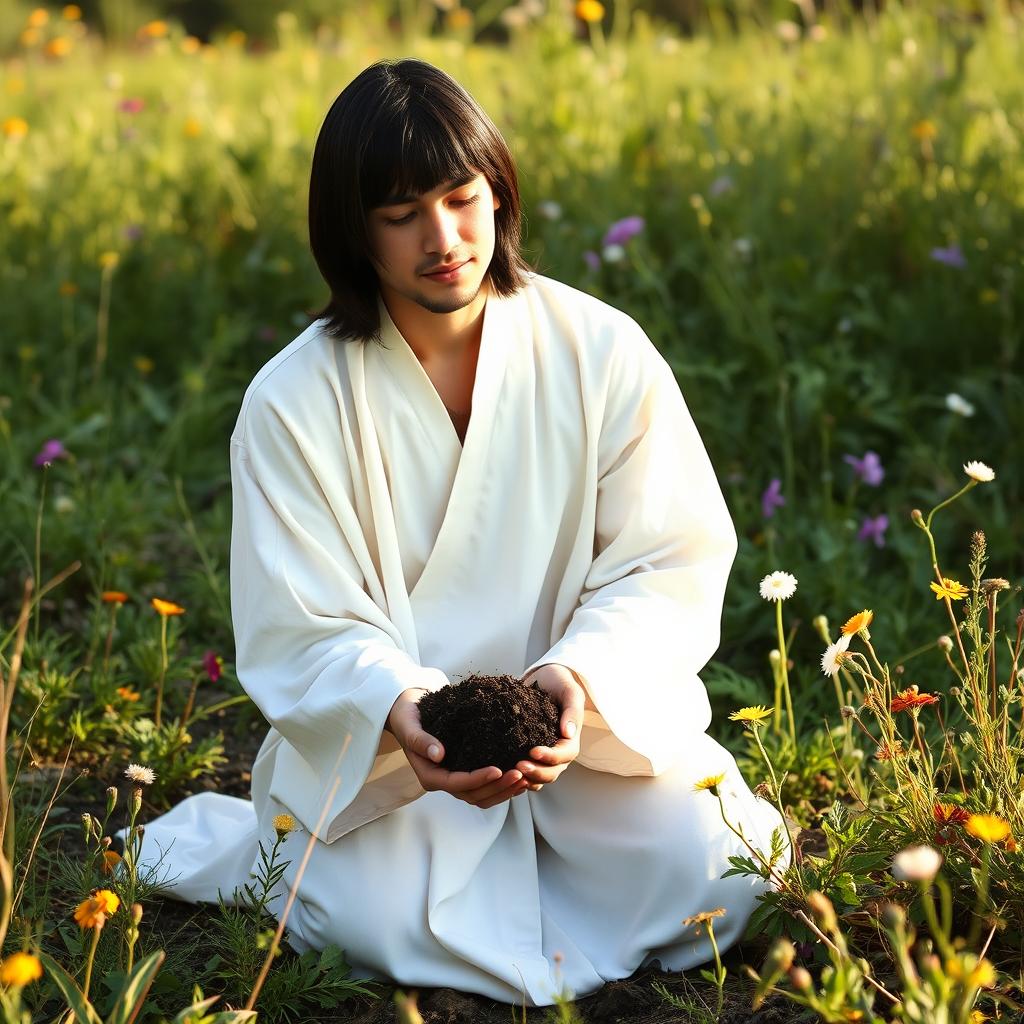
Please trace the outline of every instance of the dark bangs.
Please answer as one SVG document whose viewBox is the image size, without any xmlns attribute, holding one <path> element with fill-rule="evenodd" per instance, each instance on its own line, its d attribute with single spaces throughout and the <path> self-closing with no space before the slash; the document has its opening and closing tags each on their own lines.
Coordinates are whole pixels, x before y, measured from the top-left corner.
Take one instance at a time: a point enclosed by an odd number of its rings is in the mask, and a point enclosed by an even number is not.
<svg viewBox="0 0 1024 1024">
<path fill-rule="evenodd" d="M 514 163 L 505 141 L 485 113 L 454 79 L 426 62 L 407 59 L 395 62 L 378 62 L 361 73 L 335 100 L 318 135 L 311 168 L 309 204 L 310 246 L 321 273 L 331 290 L 330 302 L 311 316 L 327 319 L 326 331 L 340 340 L 370 339 L 379 333 L 377 274 L 371 262 L 366 212 L 398 197 L 426 193 L 446 184 L 463 182 L 483 172 L 501 205 L 495 212 L 495 251 L 487 274 L 497 295 L 509 295 L 521 288 L 530 269 L 521 256 L 520 200 Z"/>
</svg>

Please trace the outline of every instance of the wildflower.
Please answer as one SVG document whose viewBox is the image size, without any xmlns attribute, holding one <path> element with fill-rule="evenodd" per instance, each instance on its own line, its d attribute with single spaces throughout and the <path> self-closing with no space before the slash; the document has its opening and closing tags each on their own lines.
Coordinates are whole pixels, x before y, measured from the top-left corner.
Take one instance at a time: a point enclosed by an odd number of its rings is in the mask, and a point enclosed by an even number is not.
<svg viewBox="0 0 1024 1024">
<path fill-rule="evenodd" d="M 128 687 L 118 687 L 116 693 L 124 700 L 130 702 L 137 702 L 140 698 L 140 694 L 132 690 Z"/>
<path fill-rule="evenodd" d="M 846 634 L 855 634 L 863 630 L 866 630 L 873 620 L 873 611 L 866 609 L 851 617 L 841 628 L 841 633 Z"/>
<path fill-rule="evenodd" d="M 801 32 L 800 26 L 795 22 L 788 20 L 781 20 L 776 23 L 775 28 L 776 33 L 780 40 L 786 43 L 796 43 L 800 38 Z"/>
<path fill-rule="evenodd" d="M 774 515 L 776 508 L 783 507 L 786 503 L 785 499 L 781 492 L 781 482 L 780 478 L 772 478 L 766 490 L 762 493 L 761 500 L 762 514 L 764 518 L 770 518 Z"/>
<path fill-rule="evenodd" d="M 145 106 L 145 100 L 139 97 L 126 97 L 118 103 L 117 108 L 119 111 L 130 114 L 136 114 L 142 111 Z"/>
<path fill-rule="evenodd" d="M 191 116 L 186 118 L 183 124 L 183 132 L 186 137 L 191 138 L 195 138 L 202 134 L 202 126 L 200 121 L 196 118 Z"/>
<path fill-rule="evenodd" d="M 972 479 L 979 482 L 991 482 L 995 476 L 995 471 L 985 464 L 979 461 L 971 461 L 963 465 L 964 472 Z"/>
<path fill-rule="evenodd" d="M 81 8 L 75 4 L 68 4 L 63 7 L 62 12 L 63 19 L 69 21 L 76 21 L 81 19 L 82 15 Z"/>
<path fill-rule="evenodd" d="M 66 37 L 56 37 L 47 42 L 43 51 L 46 56 L 58 58 L 64 57 L 71 51 L 72 47 L 71 40 Z"/>
<path fill-rule="evenodd" d="M 705 925 L 714 919 L 724 917 L 726 913 L 725 908 L 720 907 L 713 910 L 699 913 L 685 918 L 682 922 L 684 926 L 699 925 Z"/>
<path fill-rule="evenodd" d="M 953 646 L 953 640 L 947 635 L 943 635 L 938 638 L 937 643 L 940 649 L 946 653 L 952 652 Z"/>
<path fill-rule="evenodd" d="M 891 872 L 896 879 L 902 881 L 930 881 L 935 877 L 943 861 L 942 855 L 930 845 L 918 845 L 903 850 L 894 857 Z"/>
<path fill-rule="evenodd" d="M 966 260 L 960 246 L 954 243 L 947 247 L 935 247 L 930 252 L 930 257 L 933 261 L 958 269 L 963 269 L 967 265 Z"/>
<path fill-rule="evenodd" d="M 861 541 L 872 540 L 877 548 L 885 547 L 885 533 L 889 524 L 889 517 L 884 513 L 874 517 L 865 517 L 857 533 L 857 539 Z"/>
<path fill-rule="evenodd" d="M 762 706 L 754 706 L 750 707 L 745 707 L 731 714 L 728 718 L 732 721 L 737 721 L 753 725 L 757 725 L 772 716 L 774 709 L 766 708 Z"/>
<path fill-rule="evenodd" d="M 279 838 L 283 839 L 287 835 L 295 830 L 295 822 L 292 815 L 284 813 L 275 816 L 272 821 L 273 827 Z"/>
<path fill-rule="evenodd" d="M 837 675 L 844 661 L 850 657 L 848 650 L 853 634 L 845 632 L 839 639 L 827 647 L 821 658 L 821 667 L 823 674 L 831 677 Z"/>
<path fill-rule="evenodd" d="M 39 452 L 35 457 L 34 464 L 39 467 L 48 466 L 54 461 L 59 458 L 64 458 L 68 455 L 62 442 L 56 439 L 50 439 L 45 442 Z"/>
<path fill-rule="evenodd" d="M 151 38 L 160 38 L 167 35 L 168 31 L 168 27 L 166 22 L 161 20 L 154 20 L 142 26 L 139 31 L 139 35 Z"/>
<path fill-rule="evenodd" d="M 897 740 L 892 744 L 885 742 L 878 746 L 874 755 L 877 760 L 882 761 L 889 761 L 903 755 L 905 752 L 902 742 Z"/>
<path fill-rule="evenodd" d="M 155 369 L 155 364 L 153 360 L 146 356 L 135 356 L 132 361 L 134 367 L 141 375 L 145 376 L 151 373 Z"/>
<path fill-rule="evenodd" d="M 40 28 L 48 23 L 49 17 L 48 11 L 44 8 L 36 8 L 31 12 L 26 20 L 26 25 L 32 28 Z"/>
<path fill-rule="evenodd" d="M 180 45 L 182 52 L 188 54 L 193 54 L 199 51 L 202 45 L 200 40 L 196 37 L 191 35 L 183 38 Z"/>
<path fill-rule="evenodd" d="M 945 398 L 945 405 L 948 410 L 964 417 L 972 417 L 975 413 L 975 409 L 973 405 L 957 393 L 948 393 Z"/>
<path fill-rule="evenodd" d="M 915 710 L 922 707 L 938 703 L 939 699 L 936 695 L 918 692 L 915 685 L 900 692 L 890 701 L 890 712 L 897 713 L 904 710 Z"/>
<path fill-rule="evenodd" d="M 644 218 L 637 216 L 629 216 L 613 223 L 608 229 L 602 241 L 602 246 L 618 245 L 622 246 L 644 230 L 645 224 Z"/>
<path fill-rule="evenodd" d="M 610 263 L 619 263 L 625 258 L 626 252 L 622 245 L 616 244 L 609 244 L 602 247 L 602 257 L 605 262 Z"/>
<path fill-rule="evenodd" d="M 185 612 L 184 608 L 172 602 L 154 597 L 150 602 L 152 607 L 163 617 L 178 616 Z"/>
<path fill-rule="evenodd" d="M 597 253 L 591 250 L 587 250 L 582 255 L 584 261 L 590 271 L 597 272 L 601 266 L 601 258 Z"/>
<path fill-rule="evenodd" d="M 914 137 L 920 141 L 928 141 L 934 139 L 937 134 L 937 129 L 934 123 L 926 118 L 915 123 L 911 128 L 911 132 Z"/>
<path fill-rule="evenodd" d="M 103 854 L 102 873 L 108 875 L 112 875 L 123 858 L 117 852 L 110 850 L 106 850 Z"/>
<path fill-rule="evenodd" d="M 123 605 L 128 599 L 128 595 L 124 592 L 111 590 L 101 592 L 101 602 L 110 604 Z"/>
<path fill-rule="evenodd" d="M 968 591 L 966 587 L 957 581 L 952 579 L 943 577 L 941 585 L 935 582 L 930 583 L 930 588 L 936 595 L 937 601 L 947 597 L 952 600 L 963 600 L 967 595 Z"/>
<path fill-rule="evenodd" d="M 115 251 L 106 251 L 100 254 L 98 261 L 102 269 L 114 269 L 118 265 L 119 259 L 119 254 Z"/>
<path fill-rule="evenodd" d="M 798 581 L 792 574 L 782 571 L 774 571 L 762 579 L 759 589 L 760 595 L 765 600 L 781 601 L 787 599 L 793 595 L 797 587 Z"/>
<path fill-rule="evenodd" d="M 150 785 L 156 780 L 155 772 L 151 768 L 134 763 L 130 763 L 124 774 L 131 781 L 145 785 Z"/>
<path fill-rule="evenodd" d="M 954 804 L 948 803 L 936 802 L 933 807 L 933 816 L 937 824 L 941 825 L 962 824 L 966 822 L 970 816 L 969 812 Z"/>
<path fill-rule="evenodd" d="M 694 792 L 706 791 L 710 791 L 713 795 L 718 796 L 718 787 L 725 779 L 727 773 L 723 772 L 716 775 L 706 777 L 698 781 L 694 786 Z"/>
<path fill-rule="evenodd" d="M 851 454 L 845 454 L 842 459 L 852 466 L 856 477 L 869 486 L 875 487 L 879 486 L 884 478 L 885 472 L 878 454 L 869 450 L 859 459 Z"/>
<path fill-rule="evenodd" d="M 0 965 L 0 983 L 9 987 L 22 987 L 42 977 L 43 972 L 40 961 L 33 955 L 22 952 L 16 952 L 7 957 Z"/>
<path fill-rule="evenodd" d="M 578 0 L 575 6 L 574 10 L 576 17 L 585 22 L 594 23 L 601 21 L 605 12 L 604 6 L 597 0 Z"/>
<path fill-rule="evenodd" d="M 751 257 L 753 249 L 753 243 L 748 237 L 739 237 L 734 240 L 732 244 L 732 250 L 737 257 L 743 261 L 747 261 Z"/>
<path fill-rule="evenodd" d="M 206 671 L 211 682 L 217 683 L 222 673 L 223 659 L 212 650 L 207 650 L 203 656 L 202 662 L 203 666 Z"/>
<path fill-rule="evenodd" d="M 551 221 L 556 221 L 562 218 L 562 208 L 560 204 L 553 200 L 544 200 L 539 202 L 537 208 L 542 217 Z"/>
<path fill-rule="evenodd" d="M 968 833 L 986 843 L 994 843 L 1004 841 L 1010 834 L 1010 826 L 1006 821 L 997 815 L 987 814 L 971 814 L 965 823 L 965 828 Z"/>
<path fill-rule="evenodd" d="M 120 904 L 120 899 L 116 894 L 107 889 L 100 889 L 80 904 L 76 909 L 73 916 L 83 930 L 102 927 L 105 923 L 108 916 L 116 912 Z"/>
</svg>

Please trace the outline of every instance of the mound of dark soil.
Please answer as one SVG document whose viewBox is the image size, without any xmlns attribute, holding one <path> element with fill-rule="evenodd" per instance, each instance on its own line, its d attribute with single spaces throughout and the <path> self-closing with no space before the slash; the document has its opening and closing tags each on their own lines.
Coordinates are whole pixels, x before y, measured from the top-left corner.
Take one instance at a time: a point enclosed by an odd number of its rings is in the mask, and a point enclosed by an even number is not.
<svg viewBox="0 0 1024 1024">
<path fill-rule="evenodd" d="M 527 685 L 514 676 L 472 676 L 424 695 L 418 703 L 422 728 L 442 742 L 445 752 L 442 766 L 453 771 L 469 771 L 494 765 L 506 771 L 514 767 L 518 761 L 528 758 L 530 750 L 536 746 L 552 746 L 561 738 L 560 725 L 561 710 L 554 698 L 534 683 Z"/>
</svg>

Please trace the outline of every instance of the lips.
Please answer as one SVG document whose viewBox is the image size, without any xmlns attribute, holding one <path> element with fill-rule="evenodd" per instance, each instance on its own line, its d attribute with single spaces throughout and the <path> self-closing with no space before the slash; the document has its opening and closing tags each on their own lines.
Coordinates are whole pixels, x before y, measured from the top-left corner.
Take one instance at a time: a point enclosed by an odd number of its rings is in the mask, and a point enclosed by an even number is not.
<svg viewBox="0 0 1024 1024">
<path fill-rule="evenodd" d="M 468 260 L 436 268 L 432 271 L 428 272 L 423 276 L 435 276 L 449 273 L 465 265 L 470 260 Z"/>
</svg>

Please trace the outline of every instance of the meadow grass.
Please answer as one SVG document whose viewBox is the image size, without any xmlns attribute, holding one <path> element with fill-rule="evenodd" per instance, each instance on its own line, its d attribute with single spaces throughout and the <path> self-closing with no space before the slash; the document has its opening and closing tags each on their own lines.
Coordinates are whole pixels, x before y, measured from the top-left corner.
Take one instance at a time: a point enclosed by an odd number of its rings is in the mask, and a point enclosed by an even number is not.
<svg viewBox="0 0 1024 1024">
<path fill-rule="evenodd" d="M 880 956 L 904 991 L 914 986 L 964 1021 L 987 975 L 978 965 L 980 920 L 1007 993 L 1019 973 L 1021 861 L 1005 842 L 965 838 L 966 815 L 994 814 L 1020 835 L 1019 626 L 994 627 L 998 605 L 1016 615 L 1024 546 L 1019 441 L 1024 425 L 1021 367 L 1024 23 L 1002 4 L 982 4 L 983 18 L 891 5 L 876 19 L 683 38 L 635 13 L 629 34 L 550 13 L 510 29 L 503 46 L 474 43 L 470 27 L 386 29 L 382 19 L 344 15 L 310 36 L 282 15 L 274 47 L 254 53 L 237 34 L 200 46 L 173 26 L 114 49 L 53 14 L 32 43 L 17 43 L 0 67 L 0 208 L 4 216 L 0 404 L 0 666 L 9 685 L 10 754 L 22 767 L 69 762 L 80 769 L 139 762 L 157 770 L 146 805 L 164 808 L 224 765 L 224 732 L 262 728 L 233 676 L 226 568 L 230 515 L 227 440 L 244 388 L 260 365 L 302 329 L 325 294 L 308 251 L 304 219 L 309 160 L 319 122 L 338 90 L 372 59 L 412 54 L 442 66 L 470 89 L 505 134 L 519 162 L 528 254 L 541 271 L 604 298 L 637 318 L 673 366 L 718 471 L 742 540 L 727 598 L 722 650 L 704 675 L 719 713 L 714 732 L 737 752 L 748 778 L 805 825 L 818 824 L 828 839 L 824 859 L 808 856 L 755 924 L 790 940 L 817 974 L 829 949 L 823 996 L 782 948 L 762 975 L 766 990 L 783 978 L 821 1013 L 872 1012 L 882 996 L 858 961 Z M 31 812 L 43 836 L 30 863 L 33 834 L 17 817 L 7 832 L 13 891 L 26 880 L 7 951 L 26 943 L 80 968 L 89 950 L 68 914 L 100 882 L 101 836 L 85 832 L 89 861 L 58 859 L 43 799 Z M 909 844 L 945 842 L 950 908 L 930 939 L 941 966 L 904 956 L 929 904 L 887 873 L 892 857 Z M 870 606 L 880 658 L 853 662 L 829 682 L 818 664 L 841 619 Z M 960 489 L 963 464 L 979 458 L 997 468 L 998 480 L 944 508 L 924 538 L 911 510 L 932 508 Z M 912 683 L 943 695 L 941 723 L 924 730 L 892 710 L 892 700 Z M 97 950 L 98 979 L 125 972 L 131 893 Z M 769 616 L 753 582 L 779 568 L 799 577 L 799 589 Z M 947 615 L 929 588 L 936 571 L 970 585 L 969 611 Z M 191 971 L 245 988 L 260 957 Z M 979 526 L 1009 592 L 985 591 L 974 534 Z M 742 705 L 772 707 L 772 725 L 730 728 L 723 713 Z M 19 635 L 24 579 L 49 580 L 80 564 L 34 604 Z M 233 922 L 236 950 L 267 934 L 259 911 Z M 885 903 L 909 908 L 911 925 L 896 912 L 878 926 Z M 322 969 L 343 990 L 343 968 L 331 960 Z M 151 598 L 177 603 L 184 614 L 164 614 Z M 767 870 L 752 852 L 746 871 Z"/>
</svg>

